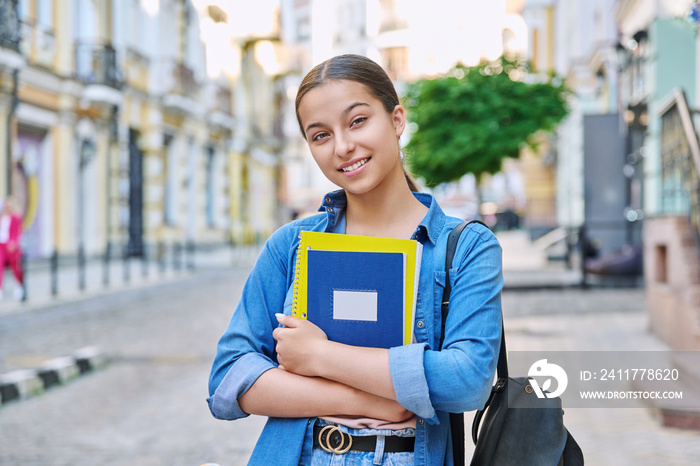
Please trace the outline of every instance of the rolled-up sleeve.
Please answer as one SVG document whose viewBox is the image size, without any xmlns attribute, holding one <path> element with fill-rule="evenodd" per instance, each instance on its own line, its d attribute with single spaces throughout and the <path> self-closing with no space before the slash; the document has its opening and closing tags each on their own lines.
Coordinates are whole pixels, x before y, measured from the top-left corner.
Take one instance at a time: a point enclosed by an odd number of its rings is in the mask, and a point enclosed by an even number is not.
<svg viewBox="0 0 700 466">
<path fill-rule="evenodd" d="M 424 353 L 427 347 L 427 343 L 418 343 L 400 347 L 390 348 L 389 353 L 390 372 L 398 402 L 405 408 L 419 416 L 430 420 L 435 418 L 436 414 L 428 397 L 428 385 L 423 368 Z"/>
<path fill-rule="evenodd" d="M 277 365 L 268 358 L 262 355 L 255 353 L 249 353 L 239 358 L 236 362 L 228 371 L 212 395 L 207 400 L 211 413 L 215 418 L 225 420 L 233 420 L 249 416 L 240 407 L 238 400 L 263 373 L 277 366 Z"/>
<path fill-rule="evenodd" d="M 438 423 L 436 411 L 442 411 L 459 413 L 482 408 L 489 394 L 494 377 L 500 343 L 502 320 L 501 309 L 502 271 L 500 246 L 494 235 L 485 227 L 471 224 L 463 233 L 458 246 L 450 273 L 452 288 L 443 349 L 417 344 L 391 349 L 389 355 L 391 375 L 399 403 L 430 423 Z M 440 309 L 443 287 L 436 284 L 434 294 L 435 331 L 439 332 L 441 319 Z M 434 253 L 444 255 L 444 249 L 436 248 Z"/>
</svg>

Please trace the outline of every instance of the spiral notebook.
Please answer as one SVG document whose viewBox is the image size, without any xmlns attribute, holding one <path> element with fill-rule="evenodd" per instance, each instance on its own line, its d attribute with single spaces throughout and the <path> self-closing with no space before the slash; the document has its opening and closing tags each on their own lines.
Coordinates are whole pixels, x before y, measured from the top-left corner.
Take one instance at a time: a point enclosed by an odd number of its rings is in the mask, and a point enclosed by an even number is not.
<svg viewBox="0 0 700 466">
<path fill-rule="evenodd" d="M 326 332 L 330 340 L 352 345 L 389 348 L 411 343 L 422 249 L 421 243 L 410 240 L 303 231 L 297 254 L 292 311 L 292 315 L 312 321 Z"/>
</svg>

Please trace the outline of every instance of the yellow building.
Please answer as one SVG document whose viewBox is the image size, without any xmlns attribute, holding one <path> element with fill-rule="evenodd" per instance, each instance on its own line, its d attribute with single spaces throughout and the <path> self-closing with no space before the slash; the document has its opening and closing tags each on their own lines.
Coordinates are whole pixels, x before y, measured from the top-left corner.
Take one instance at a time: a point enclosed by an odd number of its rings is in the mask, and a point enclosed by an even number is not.
<svg viewBox="0 0 700 466">
<path fill-rule="evenodd" d="M 25 65 L 25 60 L 20 51 L 20 41 L 21 33 L 16 1 L 2 0 L 0 4 L 0 151 L 3 155 L 0 160 L 0 198 L 11 194 L 12 174 L 11 166 L 12 162 L 11 153 L 13 136 L 15 132 L 14 123 L 14 114 L 16 109 L 18 78 L 19 70 Z"/>
<path fill-rule="evenodd" d="M 230 241 L 247 242 L 269 235 L 277 226 L 277 152 L 250 128 L 269 129 L 273 115 L 258 115 L 265 125 L 252 126 L 254 106 L 241 107 L 237 101 L 245 77 L 208 73 L 206 44 L 202 41 L 202 25 L 225 20 L 213 9 L 185 0 L 69 0 L 0 0 L 0 48 L 0 163 L 2 196 L 11 194 L 19 200 L 25 216 L 24 246 L 28 257 L 46 257 L 53 253 L 99 255 L 105 253 L 139 255 L 174 245 L 213 245 Z M 271 81 L 257 80 L 254 85 L 271 85 Z"/>
</svg>

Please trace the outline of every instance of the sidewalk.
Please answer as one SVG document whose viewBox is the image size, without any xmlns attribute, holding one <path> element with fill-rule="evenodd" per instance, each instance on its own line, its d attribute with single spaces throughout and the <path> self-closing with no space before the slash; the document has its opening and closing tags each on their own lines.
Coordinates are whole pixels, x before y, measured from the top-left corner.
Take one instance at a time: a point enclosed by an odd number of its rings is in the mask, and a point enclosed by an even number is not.
<svg viewBox="0 0 700 466">
<path fill-rule="evenodd" d="M 557 283 L 574 285 L 578 283 L 575 272 L 566 271 L 563 264 L 547 264 L 543 255 L 532 246 L 523 232 L 514 231 L 497 235 L 503 248 L 505 288 L 502 299 L 508 351 L 548 351 L 554 356 L 558 351 L 670 351 L 671 348 L 648 330 L 645 293 L 644 288 L 598 288 L 583 290 L 576 286 L 566 286 L 556 290 L 538 285 Z M 696 465 L 700 456 L 700 432 L 664 427 L 657 411 L 640 401 L 637 408 L 565 408 L 564 423 L 582 448 L 587 465 Z M 466 443 L 468 455 L 474 449 L 470 438 Z M 468 414 L 466 430 L 470 433 L 472 416 Z M 517 377 L 527 374 L 510 374 Z"/>
<path fill-rule="evenodd" d="M 21 303 L 13 298 L 16 282 L 10 271 L 6 268 L 3 283 L 3 298 L 0 302 L 0 316 L 56 306 L 98 297 L 106 297 L 118 292 L 138 289 L 162 283 L 170 282 L 189 278 L 200 269 L 228 267 L 251 264 L 257 256 L 261 246 L 253 245 L 233 248 L 226 246 L 197 250 L 192 257 L 183 256 L 178 260 L 170 258 L 163 264 L 153 261 L 144 263 L 138 258 L 133 258 L 128 261 L 117 259 L 111 261 L 107 270 L 103 261 L 98 258 L 86 262 L 84 276 L 84 288 L 80 289 L 80 275 L 76 260 L 66 260 L 60 263 L 56 277 L 56 295 L 52 291 L 52 276 L 48 261 L 30 263 L 25 271 L 25 287 L 27 294 L 27 299 Z M 109 280 L 105 286 L 105 274 Z"/>
<path fill-rule="evenodd" d="M 42 308 L 117 292 L 185 278 L 193 271 L 188 266 L 189 257 L 184 256 L 177 261 L 169 257 L 163 270 L 158 262 L 151 261 L 144 265 L 139 258 L 133 258 L 127 263 L 119 259 L 111 260 L 108 272 L 108 284 L 104 285 L 105 267 L 103 260 L 94 259 L 87 262 L 85 270 L 85 287 L 82 291 L 79 286 L 79 271 L 74 259 L 60 262 L 57 278 L 57 295 L 52 294 L 52 279 L 48 262 L 30 263 L 25 272 L 28 301 L 18 303 L 13 297 L 16 283 L 9 270 L 5 270 L 4 283 L 4 299 L 0 300 L 0 315 L 38 308 Z M 566 269 L 563 263 L 548 264 L 544 253 L 535 249 L 524 230 L 506 231 L 497 234 L 503 249 L 504 278 L 506 289 L 553 288 L 575 287 L 580 284 L 580 271 Z M 261 247 L 254 245 L 234 248 L 224 246 L 207 250 L 197 250 L 193 262 L 195 270 L 201 267 L 224 267 L 253 261 Z"/>
</svg>

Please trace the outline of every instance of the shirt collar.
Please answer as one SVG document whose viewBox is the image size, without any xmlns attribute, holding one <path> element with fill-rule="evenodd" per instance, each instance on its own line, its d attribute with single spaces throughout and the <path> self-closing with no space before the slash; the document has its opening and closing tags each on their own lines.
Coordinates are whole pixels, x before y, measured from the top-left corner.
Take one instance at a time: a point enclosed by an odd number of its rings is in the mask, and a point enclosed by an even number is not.
<svg viewBox="0 0 700 466">
<path fill-rule="evenodd" d="M 445 214 L 435 200 L 432 195 L 426 193 L 414 192 L 414 196 L 429 209 L 427 213 L 416 229 L 413 237 L 422 243 L 428 240 L 435 245 L 446 220 Z M 347 199 L 345 191 L 341 189 L 329 193 L 325 196 L 321 205 L 318 211 L 325 211 L 328 215 L 328 224 L 327 231 L 333 231 L 347 204 Z"/>
<path fill-rule="evenodd" d="M 413 195 L 429 209 L 427 213 L 419 225 L 414 236 L 421 242 L 425 242 L 426 237 L 433 245 L 435 245 L 444 226 L 446 221 L 446 216 L 432 195 L 426 193 L 414 192 Z"/>
<path fill-rule="evenodd" d="M 343 217 L 341 215 L 345 208 L 347 203 L 347 199 L 345 191 L 341 189 L 326 194 L 321 205 L 318 210 L 321 212 L 325 211 L 327 214 L 327 223 L 325 232 L 332 232 L 336 231 L 338 220 Z"/>
</svg>

